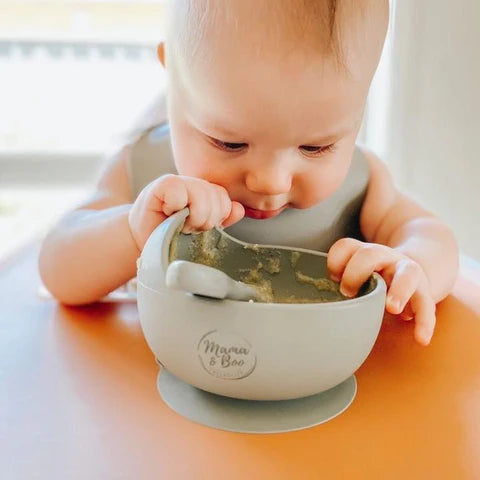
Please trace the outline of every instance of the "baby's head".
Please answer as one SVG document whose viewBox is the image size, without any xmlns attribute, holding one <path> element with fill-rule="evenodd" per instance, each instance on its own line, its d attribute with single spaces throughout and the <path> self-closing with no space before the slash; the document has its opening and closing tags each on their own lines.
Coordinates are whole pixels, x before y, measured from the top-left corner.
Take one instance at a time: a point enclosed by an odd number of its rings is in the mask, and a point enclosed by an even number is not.
<svg viewBox="0 0 480 480">
<path fill-rule="evenodd" d="M 308 208 L 333 194 L 342 183 L 348 171 L 370 84 L 382 50 L 388 22 L 388 0 L 170 0 L 166 40 L 158 49 L 160 59 L 167 69 L 168 83 L 168 108 L 174 157 L 179 173 L 204 179 L 225 187 L 231 198 L 247 206 L 247 214 L 261 218 L 272 216 L 285 207 Z M 264 214 L 250 209 L 270 212 Z"/>
</svg>

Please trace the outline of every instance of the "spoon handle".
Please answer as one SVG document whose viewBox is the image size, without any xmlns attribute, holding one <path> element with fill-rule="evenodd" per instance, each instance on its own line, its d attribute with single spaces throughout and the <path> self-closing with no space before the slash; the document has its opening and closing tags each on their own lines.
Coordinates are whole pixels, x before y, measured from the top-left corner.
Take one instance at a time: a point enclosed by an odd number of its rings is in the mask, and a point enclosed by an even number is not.
<svg viewBox="0 0 480 480">
<path fill-rule="evenodd" d="M 167 269 L 165 279 L 167 287 L 195 294 L 218 299 L 250 300 L 256 298 L 256 290 L 252 287 L 241 282 L 236 281 L 220 270 L 202 264 L 181 260 L 177 260 L 170 263 Z"/>
</svg>

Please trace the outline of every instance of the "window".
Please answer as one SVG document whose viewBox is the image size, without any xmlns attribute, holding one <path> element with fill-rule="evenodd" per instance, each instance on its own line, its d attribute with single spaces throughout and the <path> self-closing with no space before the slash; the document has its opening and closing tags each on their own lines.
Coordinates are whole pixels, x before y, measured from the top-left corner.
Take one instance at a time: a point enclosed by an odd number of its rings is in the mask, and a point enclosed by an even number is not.
<svg viewBox="0 0 480 480">
<path fill-rule="evenodd" d="M 43 2 L 31 1 L 23 2 L 13 1 L 0 4 L 0 77 L 2 81 L 0 92 L 0 154 L 23 152 L 39 153 L 43 152 L 72 153 L 101 153 L 113 136 L 127 128 L 130 120 L 162 85 L 162 70 L 156 58 L 155 48 L 162 34 L 163 1 L 74 1 L 65 0 Z"/>
<path fill-rule="evenodd" d="M 118 135 L 122 134 L 146 104 L 163 85 L 163 73 L 156 56 L 156 45 L 162 37 L 164 2 L 143 0 L 129 1 L 118 0 L 88 1 L 59 0 L 53 1 L 0 1 L 0 164 L 0 258 L 46 230 L 65 211 L 73 207 L 89 193 L 105 152 Z"/>
</svg>

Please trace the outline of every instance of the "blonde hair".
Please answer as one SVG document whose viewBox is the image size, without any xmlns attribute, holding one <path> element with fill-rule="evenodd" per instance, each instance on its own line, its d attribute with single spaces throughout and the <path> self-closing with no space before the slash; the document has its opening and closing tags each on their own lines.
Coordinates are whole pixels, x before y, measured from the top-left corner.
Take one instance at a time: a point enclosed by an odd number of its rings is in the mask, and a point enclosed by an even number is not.
<svg viewBox="0 0 480 480">
<path fill-rule="evenodd" d="M 296 48 L 299 44 L 305 48 L 311 48 L 335 61 L 339 65 L 343 64 L 344 54 L 342 40 L 345 26 L 350 32 L 375 8 L 381 8 L 388 18 L 389 0 L 256 0 L 255 9 L 251 12 L 253 20 L 261 21 L 264 34 L 280 38 L 297 39 Z M 219 30 L 222 25 L 228 24 L 230 29 L 239 29 L 238 21 L 232 12 L 232 6 L 245 6 L 245 0 L 170 0 L 169 4 L 170 20 L 167 24 L 167 37 L 175 38 L 181 53 L 192 59 L 205 37 Z"/>
</svg>

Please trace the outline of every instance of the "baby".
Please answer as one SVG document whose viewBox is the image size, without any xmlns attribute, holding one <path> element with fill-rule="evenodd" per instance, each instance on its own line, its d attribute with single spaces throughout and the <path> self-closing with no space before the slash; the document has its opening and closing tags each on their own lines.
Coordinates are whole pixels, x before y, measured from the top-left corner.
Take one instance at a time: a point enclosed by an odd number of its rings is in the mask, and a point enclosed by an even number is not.
<svg viewBox="0 0 480 480">
<path fill-rule="evenodd" d="M 93 198 L 65 216 L 45 239 L 39 256 L 40 272 L 45 285 L 59 301 L 69 304 L 91 303 L 136 276 L 136 260 L 151 232 L 170 215 L 188 206 L 191 211 L 183 231 L 200 231 L 247 221 L 263 225 L 316 208 L 340 190 L 349 172 L 370 83 L 380 57 L 388 23 L 388 0 L 173 0 L 169 6 L 166 40 L 158 46 L 158 57 L 166 69 L 168 81 L 167 101 L 170 136 L 176 172 L 159 175 L 135 197 L 130 186 L 128 163 L 130 151 L 128 145 L 114 157 L 99 182 Z M 368 173 L 368 185 L 358 217 L 361 238 L 338 238 L 328 250 L 328 266 L 332 279 L 341 282 L 341 292 L 352 297 L 375 270 L 381 274 L 388 285 L 386 310 L 405 320 L 415 320 L 414 338 L 422 345 L 429 344 L 435 327 L 435 305 L 449 293 L 457 276 L 458 250 L 454 235 L 440 220 L 396 189 L 385 164 L 370 152 L 364 151 Z"/>
</svg>

